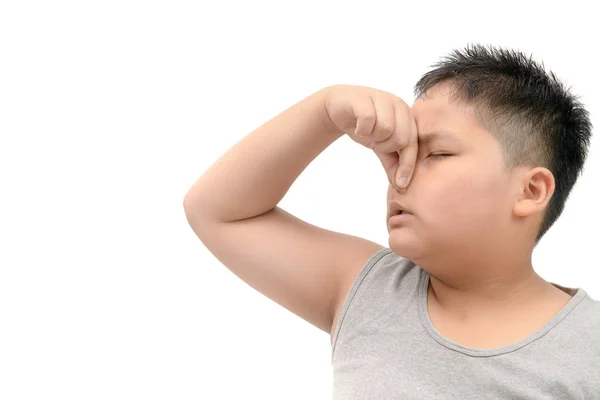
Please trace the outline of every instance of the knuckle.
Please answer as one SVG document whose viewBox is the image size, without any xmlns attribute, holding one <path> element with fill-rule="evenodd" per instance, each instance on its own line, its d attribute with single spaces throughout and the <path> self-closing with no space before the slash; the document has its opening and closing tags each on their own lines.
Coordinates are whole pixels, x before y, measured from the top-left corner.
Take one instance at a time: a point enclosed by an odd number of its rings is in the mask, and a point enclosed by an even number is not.
<svg viewBox="0 0 600 400">
<path fill-rule="evenodd" d="M 366 122 L 368 122 L 370 123 L 375 121 L 376 119 L 376 115 L 374 111 L 368 110 L 369 111 L 366 110 L 362 112 L 360 117 Z"/>
<path fill-rule="evenodd" d="M 387 134 L 391 134 L 394 130 L 395 126 L 394 124 L 387 120 L 383 120 L 385 121 L 378 121 L 377 124 L 377 129 Z"/>
<path fill-rule="evenodd" d="M 405 135 L 396 135 L 395 141 L 395 145 L 399 148 L 403 148 L 407 146 L 409 141 L 408 137 Z"/>
<path fill-rule="evenodd" d="M 405 110 L 408 108 L 409 108 L 405 101 L 399 97 L 394 97 L 393 100 L 394 107 L 398 109 L 399 110 Z"/>
</svg>

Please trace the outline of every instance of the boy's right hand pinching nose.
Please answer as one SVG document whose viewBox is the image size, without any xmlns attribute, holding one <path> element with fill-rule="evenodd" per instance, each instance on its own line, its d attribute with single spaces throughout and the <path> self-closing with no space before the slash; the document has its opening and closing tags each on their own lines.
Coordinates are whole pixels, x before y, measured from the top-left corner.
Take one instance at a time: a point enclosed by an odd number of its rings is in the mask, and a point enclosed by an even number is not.
<svg viewBox="0 0 600 400">
<path fill-rule="evenodd" d="M 393 187 L 406 188 L 414 171 L 418 152 L 418 144 L 417 127 L 409 106 L 399 97 L 387 92 L 365 86 L 345 85 L 335 85 L 326 88 L 324 99 L 327 114 L 331 121 L 340 132 L 348 134 L 352 140 L 373 150 L 380 160 L 388 177 L 389 182 Z"/>
</svg>

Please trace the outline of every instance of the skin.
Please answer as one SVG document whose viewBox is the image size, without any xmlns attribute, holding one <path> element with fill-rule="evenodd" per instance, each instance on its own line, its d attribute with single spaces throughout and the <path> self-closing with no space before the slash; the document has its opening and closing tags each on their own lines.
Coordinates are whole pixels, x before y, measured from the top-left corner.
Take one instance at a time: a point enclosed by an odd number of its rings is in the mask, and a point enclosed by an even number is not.
<svg viewBox="0 0 600 400">
<path fill-rule="evenodd" d="M 440 84 L 415 101 L 411 108 L 419 136 L 418 155 L 411 181 L 405 189 L 388 185 L 387 202 L 397 200 L 412 213 L 401 226 L 390 227 L 388 219 L 389 247 L 397 254 L 411 260 L 429 273 L 428 304 L 432 320 L 436 318 L 438 327 L 445 326 L 449 332 L 456 326 L 487 326 L 491 330 L 503 323 L 521 321 L 522 337 L 549 321 L 572 297 L 540 277 L 533 269 L 531 259 L 535 240 L 546 207 L 555 189 L 554 177 L 547 168 L 527 166 L 508 171 L 503 170 L 502 150 L 497 139 L 477 122 L 472 109 L 467 105 L 458 105 L 450 101 L 448 94 L 450 87 L 446 84 Z M 429 141 L 423 140 L 427 133 L 440 130 L 450 132 L 451 138 L 439 138 Z M 452 155 L 441 157 L 430 157 L 431 153 Z"/>
</svg>

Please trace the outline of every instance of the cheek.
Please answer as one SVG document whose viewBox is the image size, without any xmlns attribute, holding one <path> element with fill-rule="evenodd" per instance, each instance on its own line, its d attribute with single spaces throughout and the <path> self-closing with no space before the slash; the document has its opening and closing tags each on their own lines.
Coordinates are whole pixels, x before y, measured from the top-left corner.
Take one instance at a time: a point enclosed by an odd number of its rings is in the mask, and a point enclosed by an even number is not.
<svg viewBox="0 0 600 400">
<path fill-rule="evenodd" d="M 440 223 L 451 224 L 454 229 L 462 227 L 488 225 L 491 219 L 497 216 L 497 211 L 501 200 L 496 179 L 488 176 L 476 175 L 463 176 L 459 178 L 449 179 L 432 186 L 428 197 L 433 203 L 429 205 L 431 210 L 435 210 L 435 217 Z"/>
</svg>

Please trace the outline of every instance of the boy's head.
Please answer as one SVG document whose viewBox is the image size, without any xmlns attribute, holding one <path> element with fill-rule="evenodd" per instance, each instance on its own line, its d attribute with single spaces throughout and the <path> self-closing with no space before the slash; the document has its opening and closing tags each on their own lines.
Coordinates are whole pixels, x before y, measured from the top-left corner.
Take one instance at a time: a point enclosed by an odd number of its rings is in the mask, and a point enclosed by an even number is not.
<svg viewBox="0 0 600 400">
<path fill-rule="evenodd" d="M 415 171 L 408 187 L 399 192 L 388 186 L 388 201 L 397 200 L 413 213 L 413 217 L 405 221 L 405 225 L 390 230 L 390 245 L 417 259 L 435 248 L 441 256 L 459 252 L 466 260 L 495 255 L 499 251 L 530 252 L 563 211 L 565 202 L 584 165 L 592 129 L 587 112 L 574 96 L 565 89 L 552 72 L 546 73 L 542 67 L 518 51 L 473 45 L 444 58 L 420 79 L 415 86 L 416 100 L 411 109 L 417 124 L 419 139 L 419 154 Z M 426 141 L 429 133 L 439 133 Z"/>
</svg>

